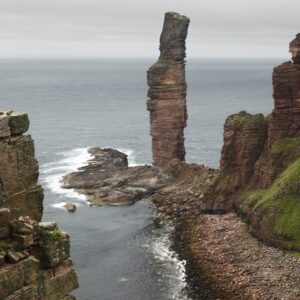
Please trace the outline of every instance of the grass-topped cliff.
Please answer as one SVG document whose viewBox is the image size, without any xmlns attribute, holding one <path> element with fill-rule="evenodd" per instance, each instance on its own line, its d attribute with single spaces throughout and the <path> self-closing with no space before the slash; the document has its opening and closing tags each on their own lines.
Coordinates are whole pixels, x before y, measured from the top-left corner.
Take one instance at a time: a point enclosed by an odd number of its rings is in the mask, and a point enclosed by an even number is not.
<svg viewBox="0 0 300 300">
<path fill-rule="evenodd" d="M 290 250 L 295 250 L 300 251 L 300 157 L 295 162 L 290 165 L 274 182 L 268 189 L 251 189 L 240 194 L 237 198 L 237 203 L 242 212 L 249 218 L 250 225 L 253 233 L 262 239 L 275 245 Z"/>
<path fill-rule="evenodd" d="M 287 250 L 300 251 L 300 136 L 283 136 L 279 138 L 277 134 L 282 124 L 277 120 L 276 109 L 271 117 L 265 118 L 261 115 L 253 115 L 243 112 L 228 117 L 224 127 L 224 141 L 219 172 L 216 179 L 206 191 L 202 206 L 203 210 L 224 212 L 235 210 L 239 212 L 249 225 L 250 232 L 267 243 Z M 286 121 L 290 118 L 295 116 L 286 115 Z"/>
</svg>

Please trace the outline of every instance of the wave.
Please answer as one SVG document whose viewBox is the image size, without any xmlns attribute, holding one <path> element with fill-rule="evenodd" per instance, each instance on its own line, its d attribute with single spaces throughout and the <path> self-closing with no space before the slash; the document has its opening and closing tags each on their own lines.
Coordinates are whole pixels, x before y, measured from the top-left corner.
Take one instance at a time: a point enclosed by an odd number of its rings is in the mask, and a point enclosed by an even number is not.
<svg viewBox="0 0 300 300">
<path fill-rule="evenodd" d="M 128 157 L 128 166 L 132 167 L 142 165 L 144 164 L 138 164 L 136 161 L 136 156 L 134 154 L 134 150 L 130 149 L 122 148 L 118 148 L 115 150 L 121 151 L 119 152 L 125 153 Z"/>
<path fill-rule="evenodd" d="M 167 295 L 168 299 L 176 299 L 187 300 L 189 299 L 185 293 L 186 287 L 186 274 L 185 270 L 186 260 L 180 260 L 177 253 L 172 250 L 172 245 L 171 236 L 174 230 L 173 222 L 168 222 L 164 220 L 160 220 L 160 224 L 159 228 L 155 228 L 152 233 L 153 235 L 150 240 L 150 241 L 145 247 L 149 248 L 153 256 L 159 263 L 159 265 L 163 265 L 163 272 L 168 279 L 169 289 L 168 287 L 169 294 Z"/>
<path fill-rule="evenodd" d="M 40 169 L 41 173 L 41 182 L 45 188 L 50 190 L 54 194 L 58 196 L 56 202 L 51 204 L 52 207 L 57 208 L 63 209 L 63 206 L 68 202 L 62 201 L 66 199 L 64 198 L 72 199 L 72 202 L 79 206 L 86 202 L 86 196 L 77 192 L 72 189 L 66 189 L 62 188 L 62 180 L 64 176 L 72 172 L 77 171 L 81 167 L 87 165 L 89 160 L 93 158 L 93 157 L 88 151 L 89 148 L 77 148 L 72 150 L 58 153 L 56 154 L 62 158 L 54 162 L 49 163 L 42 165 Z"/>
</svg>

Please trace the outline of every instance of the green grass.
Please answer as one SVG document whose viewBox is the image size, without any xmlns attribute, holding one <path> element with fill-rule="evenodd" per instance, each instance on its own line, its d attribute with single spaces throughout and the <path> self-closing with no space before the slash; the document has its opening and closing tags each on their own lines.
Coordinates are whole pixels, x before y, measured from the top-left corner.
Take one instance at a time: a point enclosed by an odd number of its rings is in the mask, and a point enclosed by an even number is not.
<svg viewBox="0 0 300 300">
<path fill-rule="evenodd" d="M 240 202 L 244 203 L 252 209 L 252 214 L 254 215 L 260 212 L 263 219 L 262 226 L 260 230 L 264 230 L 273 236 L 273 238 L 282 240 L 286 249 L 300 249 L 300 159 L 298 159 L 287 168 L 275 181 L 269 189 L 261 190 L 253 190 L 246 192 L 240 196 Z"/>
<path fill-rule="evenodd" d="M 255 124 L 259 126 L 263 126 L 265 123 L 265 116 L 264 118 L 263 114 L 258 114 L 254 115 L 250 114 L 245 111 L 241 111 L 241 112 L 232 115 L 227 118 L 226 125 L 233 126 L 241 126 L 247 124 Z"/>
<path fill-rule="evenodd" d="M 65 232 L 64 232 L 59 229 L 57 229 L 50 231 L 44 230 L 41 234 L 42 237 L 44 241 L 50 242 L 52 241 L 56 241 L 60 240 L 66 236 Z"/>
<path fill-rule="evenodd" d="M 276 154 L 289 153 L 293 152 L 296 149 L 300 149 L 300 137 L 296 137 L 292 138 L 285 138 L 275 143 L 274 144 L 272 147 L 272 152 Z"/>
</svg>

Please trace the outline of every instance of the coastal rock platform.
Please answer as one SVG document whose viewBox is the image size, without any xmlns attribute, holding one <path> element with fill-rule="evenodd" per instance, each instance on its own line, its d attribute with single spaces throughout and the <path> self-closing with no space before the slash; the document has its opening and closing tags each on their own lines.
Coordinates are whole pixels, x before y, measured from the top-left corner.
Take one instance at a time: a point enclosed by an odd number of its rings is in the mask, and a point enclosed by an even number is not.
<svg viewBox="0 0 300 300">
<path fill-rule="evenodd" d="M 129 167 L 128 164 L 127 155 L 117 150 L 109 149 L 92 148 L 88 152 L 94 157 L 88 161 L 88 165 L 81 168 L 76 172 L 66 175 L 63 180 L 64 184 L 64 188 L 74 189 L 78 192 L 86 195 L 88 202 L 92 205 L 127 205 L 132 204 L 151 195 L 154 191 L 170 182 L 171 178 L 163 174 L 159 168 L 144 165 Z"/>
</svg>

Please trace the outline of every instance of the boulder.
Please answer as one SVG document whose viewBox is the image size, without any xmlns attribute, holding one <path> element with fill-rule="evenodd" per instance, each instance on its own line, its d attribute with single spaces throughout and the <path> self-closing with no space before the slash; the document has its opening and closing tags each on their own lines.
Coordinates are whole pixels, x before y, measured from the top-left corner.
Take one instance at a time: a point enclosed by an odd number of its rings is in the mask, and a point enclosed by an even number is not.
<svg viewBox="0 0 300 300">
<path fill-rule="evenodd" d="M 66 203 L 64 206 L 68 212 L 75 212 L 76 210 L 76 205 L 72 203 Z"/>
</svg>

